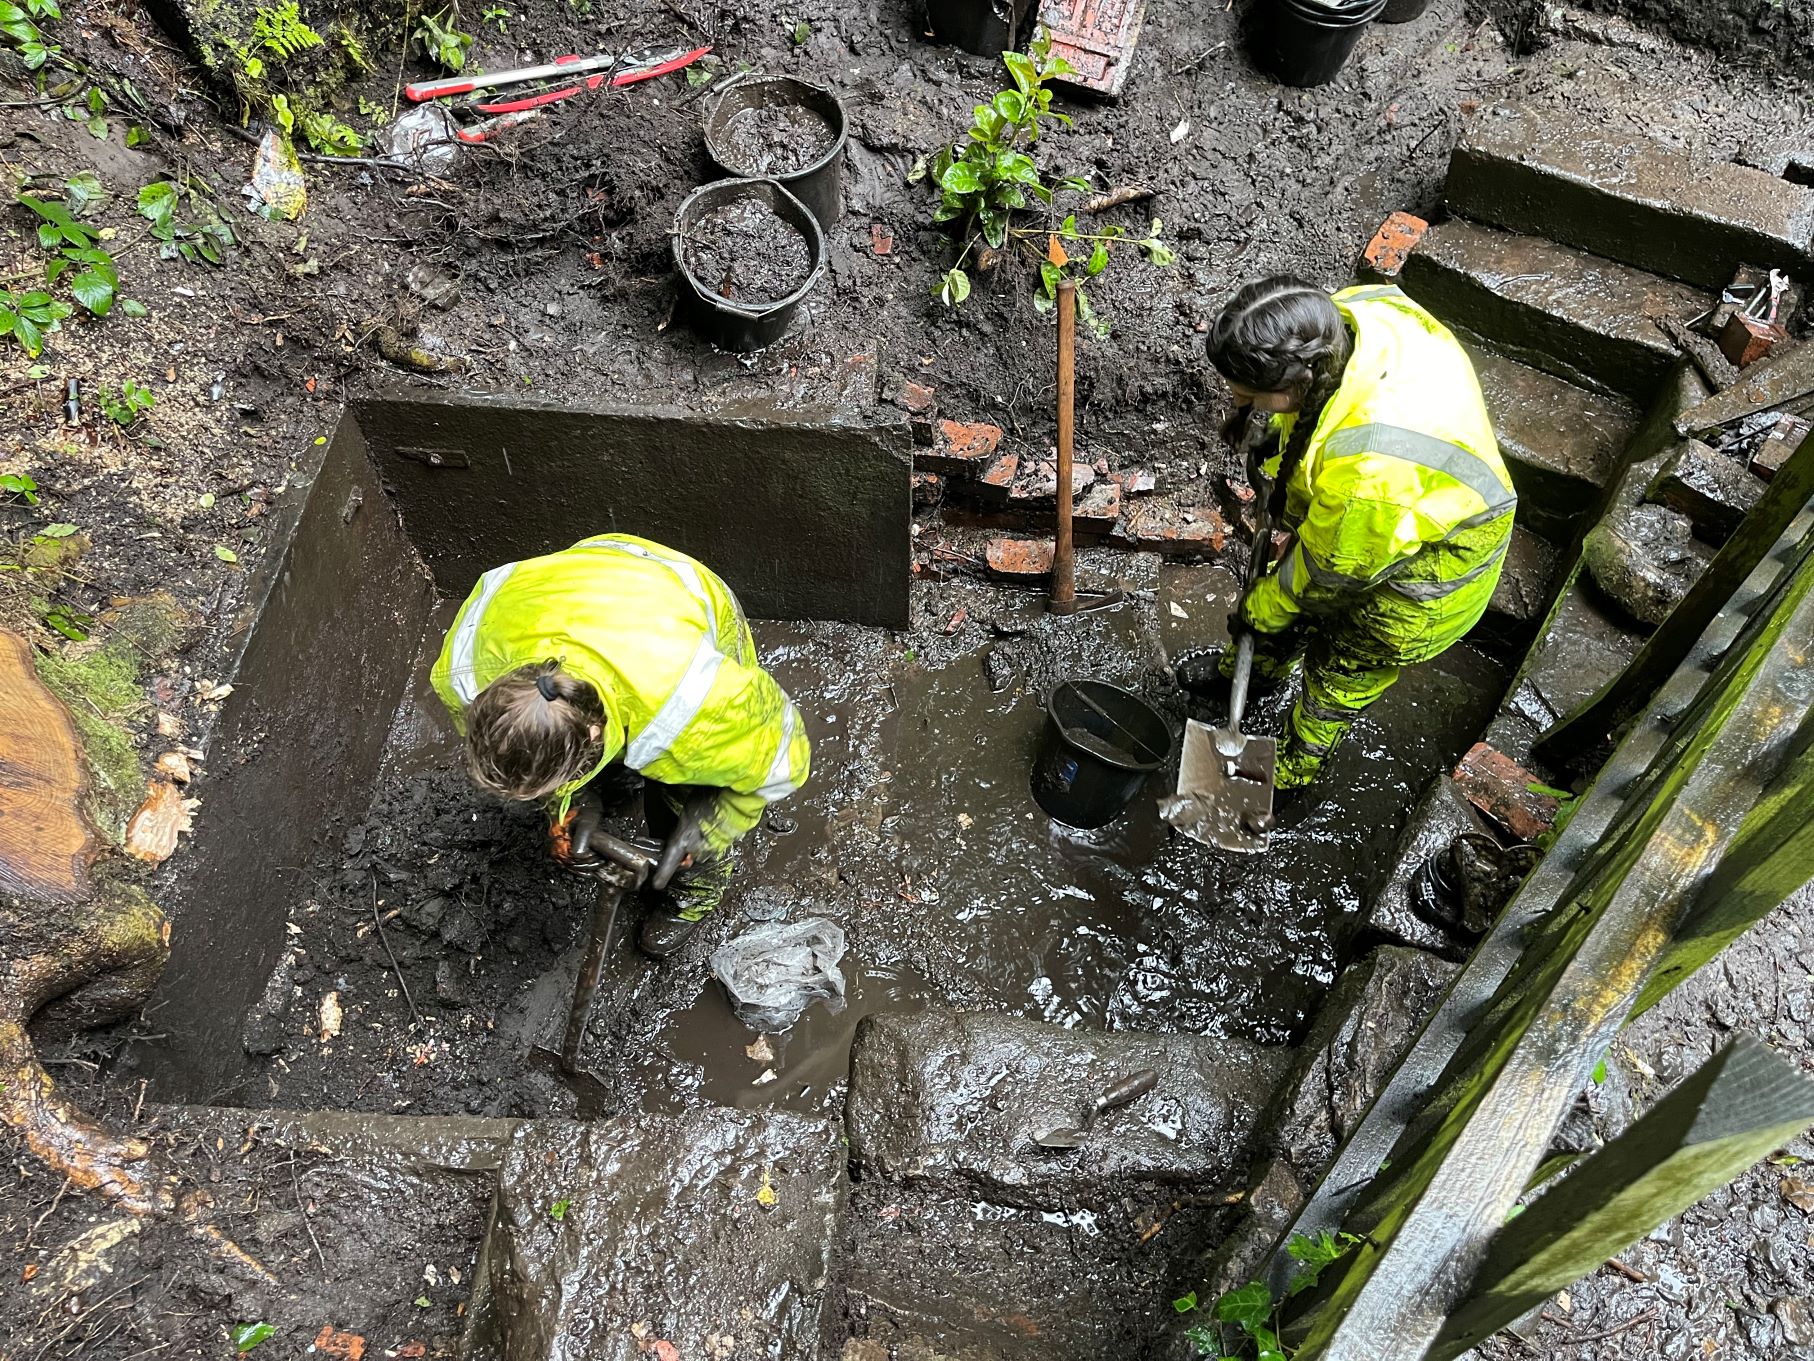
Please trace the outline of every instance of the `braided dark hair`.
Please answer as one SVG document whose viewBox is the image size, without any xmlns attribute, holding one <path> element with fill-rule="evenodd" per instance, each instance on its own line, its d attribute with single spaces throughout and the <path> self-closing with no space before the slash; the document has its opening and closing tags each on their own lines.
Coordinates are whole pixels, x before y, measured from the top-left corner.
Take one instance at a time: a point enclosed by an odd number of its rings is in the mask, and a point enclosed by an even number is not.
<svg viewBox="0 0 1814 1361">
<path fill-rule="evenodd" d="M 588 774 L 602 756 L 601 728 L 605 716 L 602 701 L 591 683 L 564 671 L 557 657 L 519 668 L 495 679 L 467 706 L 465 756 L 469 776 L 482 788 L 509 799 L 530 800 L 545 797 L 563 785 Z"/>
<path fill-rule="evenodd" d="M 1207 340 L 1208 358 L 1225 379 L 1258 392 L 1288 392 L 1298 398 L 1298 415 L 1281 461 L 1277 487 L 1280 491 L 1301 460 L 1326 404 L 1338 389 L 1352 349 L 1352 336 L 1328 292 L 1302 279 L 1281 274 L 1251 283 L 1236 293 L 1215 320 Z"/>
</svg>

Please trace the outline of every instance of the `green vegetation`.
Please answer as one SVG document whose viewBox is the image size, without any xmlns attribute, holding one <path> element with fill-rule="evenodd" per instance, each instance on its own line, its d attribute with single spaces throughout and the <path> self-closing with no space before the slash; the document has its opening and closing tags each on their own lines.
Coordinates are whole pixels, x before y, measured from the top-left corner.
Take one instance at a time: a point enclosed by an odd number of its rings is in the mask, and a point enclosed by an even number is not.
<svg viewBox="0 0 1814 1361">
<path fill-rule="evenodd" d="M 424 14 L 418 21 L 415 38 L 430 61 L 451 72 L 458 73 L 464 70 L 469 51 L 474 41 L 473 35 L 458 29 L 459 11 L 457 4 L 451 4 L 433 14 Z"/>
<path fill-rule="evenodd" d="M 149 389 L 128 378 L 117 392 L 105 389 L 101 391 L 99 400 L 105 414 L 121 427 L 130 426 L 142 414 L 155 406 L 155 398 Z"/>
<path fill-rule="evenodd" d="M 494 5 L 483 10 L 480 23 L 494 23 L 499 33 L 507 33 L 507 22 L 512 15 L 506 7 Z"/>
<path fill-rule="evenodd" d="M 57 0 L 0 0 L 0 30 L 19 53 L 26 68 L 35 72 L 60 55 L 61 48 L 49 41 L 33 20 L 61 18 Z"/>
<path fill-rule="evenodd" d="M 1159 239 L 1162 222 L 1154 218 L 1144 237 L 1136 238 L 1124 227 L 1110 225 L 1097 232 L 1078 231 L 1074 214 L 1053 220 L 1056 190 L 1088 191 L 1088 181 L 1075 175 L 1051 179 L 1035 157 L 1046 119 L 1070 127 L 1071 117 L 1052 110 L 1051 81 L 1074 70 L 1068 62 L 1051 54 L 1050 34 L 1041 28 L 1026 54 L 1011 51 L 1002 57 L 1014 84 L 975 108 L 964 145 L 944 145 L 928 163 L 917 165 L 909 180 L 929 177 L 941 196 L 932 220 L 948 227 L 961 243 L 958 260 L 932 290 L 947 306 L 960 306 L 971 293 L 972 281 L 965 267 L 975 255 L 978 268 L 988 268 L 1012 245 L 1038 266 L 1040 287 L 1035 306 L 1048 311 L 1062 279 L 1094 278 L 1107 267 L 1114 244 L 1132 239 L 1152 265 L 1169 265 L 1174 255 Z M 1077 294 L 1079 316 L 1099 336 L 1108 332 L 1080 285 Z M 1028 226 L 1025 216 L 1040 209 L 1046 214 L 1041 222 Z M 1061 243 L 1083 246 L 1081 263 Z"/>
<path fill-rule="evenodd" d="M 73 312 L 71 304 L 54 299 L 47 291 L 33 290 L 18 294 L 0 288 L 0 340 L 11 335 L 31 358 L 42 352 L 45 333 L 59 329 L 61 321 Z"/>
<path fill-rule="evenodd" d="M 1362 1240 L 1353 1234 L 1322 1232 L 1314 1239 L 1298 1234 L 1287 1242 L 1287 1253 L 1300 1264 L 1283 1297 L 1275 1300 L 1268 1285 L 1254 1281 L 1222 1294 L 1207 1311 L 1212 1321 L 1191 1326 L 1185 1333 L 1202 1355 L 1215 1357 L 1222 1361 L 1287 1361 L 1289 1354 L 1279 1336 L 1281 1310 L 1285 1301 L 1314 1286 L 1325 1268 L 1343 1256 Z M 1200 1305 L 1194 1292 L 1173 1301 L 1173 1309 L 1182 1315 L 1197 1312 Z"/>
<path fill-rule="evenodd" d="M 261 1321 L 236 1325 L 229 1333 L 230 1340 L 236 1351 L 242 1355 L 249 1352 L 274 1335 L 276 1329 L 270 1324 Z"/>
<path fill-rule="evenodd" d="M 141 189 L 136 200 L 138 213 L 152 224 L 151 235 L 160 243 L 159 254 L 164 259 L 182 258 L 192 263 L 223 264 L 223 248 L 237 243 L 233 231 L 214 211 L 211 204 L 197 192 L 192 181 L 185 178 L 181 180 L 155 180 Z M 184 221 L 184 217 L 204 219 L 199 221 Z"/>
<path fill-rule="evenodd" d="M 286 0 L 275 8 L 259 8 L 255 15 L 252 34 L 253 42 L 275 54 L 276 60 L 288 60 L 304 52 L 324 45 L 323 37 L 300 18 L 298 0 Z"/>
</svg>

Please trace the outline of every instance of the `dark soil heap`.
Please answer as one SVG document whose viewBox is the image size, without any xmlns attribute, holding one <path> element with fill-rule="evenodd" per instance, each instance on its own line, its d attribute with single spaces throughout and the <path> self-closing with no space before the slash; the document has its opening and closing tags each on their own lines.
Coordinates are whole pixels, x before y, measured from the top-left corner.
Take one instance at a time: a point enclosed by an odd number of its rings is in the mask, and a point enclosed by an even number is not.
<svg viewBox="0 0 1814 1361">
<path fill-rule="evenodd" d="M 730 204 L 710 209 L 693 221 L 685 238 L 683 256 L 688 270 L 701 285 L 736 306 L 776 303 L 792 295 L 806 282 L 812 271 L 812 255 L 804 234 L 757 197 L 744 197 Z"/>
<path fill-rule="evenodd" d="M 798 173 L 821 159 L 836 142 L 836 133 L 820 114 L 800 106 L 783 106 L 744 109 L 731 117 L 715 140 L 717 153 L 733 168 L 752 176 L 783 176 Z"/>
</svg>

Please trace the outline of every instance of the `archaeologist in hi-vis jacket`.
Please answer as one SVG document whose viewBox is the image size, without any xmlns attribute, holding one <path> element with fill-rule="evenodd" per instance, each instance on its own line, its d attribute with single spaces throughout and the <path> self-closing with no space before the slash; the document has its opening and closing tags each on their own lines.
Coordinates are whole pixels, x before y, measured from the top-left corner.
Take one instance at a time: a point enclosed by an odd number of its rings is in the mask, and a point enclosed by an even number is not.
<svg viewBox="0 0 1814 1361">
<path fill-rule="evenodd" d="M 701 563 L 648 540 L 613 534 L 589 538 L 561 552 L 497 567 L 484 574 L 461 608 L 432 672 L 432 682 L 463 735 L 466 766 L 474 783 L 507 799 L 549 800 L 554 852 L 569 863 L 586 864 L 588 838 L 598 826 L 604 802 L 589 783 L 615 761 L 642 775 L 649 828 L 666 843 L 652 883 L 666 898 L 642 923 L 641 949 L 656 959 L 671 953 L 721 901 L 733 872 L 733 847 L 760 819 L 766 806 L 798 789 L 809 776 L 810 745 L 799 711 L 761 666 L 742 609 L 729 587 Z"/>
<path fill-rule="evenodd" d="M 1222 311 L 1208 335 L 1208 357 L 1232 389 L 1238 407 L 1269 414 L 1277 446 L 1259 451 L 1262 489 L 1272 484 L 1275 520 L 1293 539 L 1242 602 L 1241 622 L 1255 632 L 1255 681 L 1276 687 L 1302 660 L 1305 675 L 1277 761 L 1276 786 L 1285 791 L 1311 783 L 1356 718 L 1397 680 L 1404 666 L 1430 660 L 1464 636 L 1481 617 L 1494 591 L 1511 535 L 1516 500 L 1471 363 L 1452 333 L 1395 286 L 1360 286 L 1333 294 L 1293 277 L 1272 277 L 1244 286 Z M 1232 672 L 1232 650 L 1221 657 L 1220 674 Z"/>
</svg>

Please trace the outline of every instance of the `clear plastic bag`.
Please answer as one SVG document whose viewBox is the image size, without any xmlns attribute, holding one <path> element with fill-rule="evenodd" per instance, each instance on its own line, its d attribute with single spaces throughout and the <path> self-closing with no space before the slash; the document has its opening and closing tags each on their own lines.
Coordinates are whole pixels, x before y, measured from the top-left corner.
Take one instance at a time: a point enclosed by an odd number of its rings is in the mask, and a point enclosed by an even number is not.
<svg viewBox="0 0 1814 1361">
<path fill-rule="evenodd" d="M 738 1020 L 762 1033 L 777 1033 L 791 1028 L 814 1001 L 829 998 L 832 1012 L 843 1009 L 846 984 L 838 964 L 847 948 L 844 932 L 824 918 L 809 918 L 796 923 L 760 923 L 724 944 L 711 955 L 711 967 L 726 989 Z"/>
</svg>

